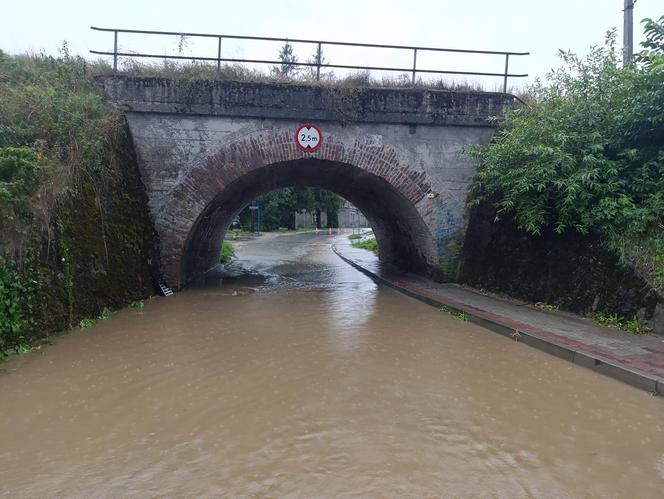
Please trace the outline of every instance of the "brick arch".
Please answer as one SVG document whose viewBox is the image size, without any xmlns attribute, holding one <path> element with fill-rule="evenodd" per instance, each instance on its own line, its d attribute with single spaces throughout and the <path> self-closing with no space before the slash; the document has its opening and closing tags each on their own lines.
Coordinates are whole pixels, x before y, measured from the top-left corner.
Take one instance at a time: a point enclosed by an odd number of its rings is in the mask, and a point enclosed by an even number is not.
<svg viewBox="0 0 664 499">
<path fill-rule="evenodd" d="M 166 282 L 175 287 L 181 287 L 195 274 L 204 270 L 205 265 L 213 263 L 229 222 L 250 200 L 264 192 L 292 185 L 317 185 L 331 190 L 351 201 L 366 215 L 374 227 L 381 248 L 387 248 L 380 256 L 403 266 L 408 258 L 416 260 L 411 270 L 423 272 L 436 267 L 438 254 L 430 226 L 433 203 L 426 195 L 433 191 L 425 172 L 405 164 L 392 147 L 364 145 L 356 140 L 352 147 L 327 135 L 319 149 L 312 153 L 303 152 L 295 145 L 293 132 L 266 130 L 230 142 L 212 154 L 202 163 L 185 173 L 186 177 L 169 196 L 170 201 L 163 206 L 157 229 L 161 236 L 161 266 Z"/>
</svg>

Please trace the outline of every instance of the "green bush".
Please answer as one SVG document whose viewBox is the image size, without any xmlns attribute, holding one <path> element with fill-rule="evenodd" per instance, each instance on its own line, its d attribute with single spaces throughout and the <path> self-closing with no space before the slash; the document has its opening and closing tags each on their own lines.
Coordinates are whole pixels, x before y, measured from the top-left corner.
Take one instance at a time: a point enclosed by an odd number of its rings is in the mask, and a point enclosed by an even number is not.
<svg viewBox="0 0 664 499">
<path fill-rule="evenodd" d="M 146 211 L 145 200 L 132 148 L 121 113 L 105 101 L 101 86 L 93 77 L 105 67 L 70 55 L 64 45 L 59 58 L 42 55 L 9 55 L 0 51 L 0 255 L 6 255 L 1 262 L 0 349 L 13 351 L 41 336 L 76 325 L 82 318 L 104 316 L 103 307 L 118 308 L 149 293 L 152 279 L 149 265 L 152 249 L 152 228 Z"/>
<path fill-rule="evenodd" d="M 508 112 L 500 121 L 500 129 L 489 146 L 471 149 L 471 153 L 482 163 L 474 186 L 478 200 L 485 199 L 494 202 L 498 217 L 511 216 L 523 230 L 535 235 L 547 227 L 560 234 L 569 230 L 597 233 L 609 247 L 634 266 L 656 289 L 664 290 L 664 65 L 662 61 L 662 47 L 641 54 L 639 64 L 621 67 L 615 44 L 615 33 L 610 33 L 605 46 L 593 48 L 587 57 L 581 58 L 569 53 L 561 53 L 563 66 L 549 74 L 545 83 L 538 82 L 530 88 L 532 99 L 530 104 Z M 646 38 L 653 42 L 655 29 L 664 25 L 664 16 L 657 22 L 652 21 Z"/>
<path fill-rule="evenodd" d="M 646 326 L 636 317 L 628 320 L 616 313 L 608 314 L 610 313 L 596 313 L 593 318 L 593 322 L 598 325 L 618 329 L 636 334 L 643 334 L 648 333 L 652 330 Z"/>
<path fill-rule="evenodd" d="M 37 155 L 33 149 L 26 147 L 17 148 L 13 147 L 0 147 L 0 229 L 0 245 L 7 245 L 24 234 L 31 219 L 31 202 L 33 192 L 37 184 L 40 168 L 37 162 Z"/>
<path fill-rule="evenodd" d="M 5 257 L 0 257 L 0 356 L 9 349 L 17 347 L 26 342 L 25 334 L 30 324 L 25 315 L 26 288 L 13 261 Z"/>
<path fill-rule="evenodd" d="M 0 51 L 0 229 L 0 249 L 15 249 L 31 236 L 38 235 L 37 231 L 51 231 L 54 219 L 58 216 L 56 207 L 64 201 L 80 196 L 85 184 L 92 186 L 98 199 L 109 185 L 109 148 L 121 130 L 119 113 L 104 103 L 102 92 L 91 76 L 101 68 L 80 57 L 70 57 L 65 43 L 61 49 L 62 57 L 18 55 L 12 56 Z"/>
</svg>

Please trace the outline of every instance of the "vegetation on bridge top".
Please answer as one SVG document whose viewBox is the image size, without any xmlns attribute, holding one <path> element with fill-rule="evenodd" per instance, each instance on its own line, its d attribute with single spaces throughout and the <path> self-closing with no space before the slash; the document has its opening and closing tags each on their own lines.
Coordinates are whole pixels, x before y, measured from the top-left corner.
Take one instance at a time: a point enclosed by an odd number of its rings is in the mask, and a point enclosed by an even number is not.
<svg viewBox="0 0 664 499">
<path fill-rule="evenodd" d="M 482 84 L 478 81 L 456 78 L 416 78 L 413 83 L 410 73 L 393 74 L 377 76 L 368 70 L 355 70 L 342 76 L 331 70 L 323 70 L 318 79 L 315 67 L 300 66 L 293 64 L 298 62 L 291 44 L 287 42 L 282 47 L 278 55 L 281 64 L 266 68 L 256 68 L 237 63 L 224 63 L 218 68 L 215 62 L 181 59 L 174 60 L 164 59 L 154 63 L 148 59 L 119 57 L 118 73 L 113 72 L 112 67 L 102 60 L 95 62 L 95 70 L 99 75 L 108 76 L 116 74 L 139 77 L 158 77 L 176 80 L 231 81 L 277 83 L 299 83 L 317 86 L 338 87 L 428 88 L 438 90 L 477 92 L 502 92 L 502 86 L 498 81 L 491 85 Z M 183 56 L 183 50 L 187 42 L 186 37 L 181 37 L 178 47 L 178 56 Z M 307 62 L 313 63 L 318 54 L 314 53 Z M 324 65 L 327 61 L 324 54 L 320 54 Z"/>
<path fill-rule="evenodd" d="M 116 74 L 134 77 L 157 77 L 175 80 L 229 81 L 275 83 L 297 83 L 315 86 L 334 87 L 418 88 L 465 92 L 501 92 L 500 85 L 488 86 L 476 81 L 441 79 L 425 80 L 418 78 L 413 85 L 408 75 L 385 75 L 378 77 L 367 71 L 356 71 L 342 77 L 331 72 L 322 76 L 319 81 L 303 71 L 287 74 L 268 72 L 246 67 L 239 64 L 226 64 L 221 66 L 221 71 L 217 71 L 216 66 L 195 62 L 181 62 L 165 61 L 161 63 L 149 63 L 138 61 L 126 61 L 117 74 L 109 66 L 101 62 L 97 65 L 100 76 L 111 76 Z"/>
</svg>

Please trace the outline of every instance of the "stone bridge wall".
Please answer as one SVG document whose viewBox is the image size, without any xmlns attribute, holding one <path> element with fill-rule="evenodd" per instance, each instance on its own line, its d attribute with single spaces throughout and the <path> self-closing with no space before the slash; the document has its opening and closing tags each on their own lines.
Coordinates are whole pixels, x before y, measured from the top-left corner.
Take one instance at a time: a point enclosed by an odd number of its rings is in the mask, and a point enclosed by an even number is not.
<svg viewBox="0 0 664 499">
<path fill-rule="evenodd" d="M 475 166 L 462 152 L 464 146 L 487 143 L 494 131 L 490 118 L 512 103 L 510 95 L 490 93 L 467 93 L 412 89 L 330 87 L 308 85 L 166 80 L 151 78 L 112 77 L 104 81 L 107 95 L 126 112 L 149 200 L 150 211 L 161 242 L 161 268 L 166 281 L 176 288 L 214 262 L 228 222 L 251 199 L 265 191 L 290 185 L 316 185 L 333 190 L 358 206 L 375 228 L 384 259 L 428 274 L 448 275 L 454 272 L 465 229 L 465 209 L 467 188 Z M 323 145 L 312 154 L 296 148 L 294 137 L 298 125 L 315 122 L 323 132 Z"/>
</svg>

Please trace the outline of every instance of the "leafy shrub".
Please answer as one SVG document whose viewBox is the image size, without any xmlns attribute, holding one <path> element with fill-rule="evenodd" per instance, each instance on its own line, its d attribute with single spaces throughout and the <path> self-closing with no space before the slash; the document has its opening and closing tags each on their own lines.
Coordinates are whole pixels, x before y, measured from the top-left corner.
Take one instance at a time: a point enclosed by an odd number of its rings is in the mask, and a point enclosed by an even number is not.
<svg viewBox="0 0 664 499">
<path fill-rule="evenodd" d="M 0 354 L 11 348 L 14 348 L 26 342 L 24 334 L 29 326 L 29 322 L 25 316 L 24 303 L 26 299 L 26 288 L 22 281 L 13 261 L 5 257 L 0 257 Z"/>
<path fill-rule="evenodd" d="M 636 317 L 630 319 L 626 319 L 616 313 L 611 314 L 607 313 L 597 313 L 593 318 L 593 322 L 598 325 L 618 329 L 636 334 L 644 334 L 650 332 L 650 328 L 646 326 Z"/>
<path fill-rule="evenodd" d="M 547 226 L 559 234 L 569 230 L 598 233 L 609 247 L 630 263 L 657 289 L 664 290 L 664 65 L 657 49 L 641 55 L 641 64 L 621 67 L 615 45 L 615 33 L 609 33 L 605 46 L 593 48 L 585 59 L 561 51 L 563 66 L 548 75 L 546 83 L 538 82 L 531 87 L 532 104 L 508 112 L 501 120 L 501 128 L 489 146 L 471 149 L 471 153 L 482 163 L 474 186 L 478 198 L 494 201 L 498 217 L 512 216 L 521 228 L 536 236 Z M 664 26 L 663 17 L 652 26 Z"/>
<path fill-rule="evenodd" d="M 15 349 L 24 341 L 77 324 L 82 317 L 98 316 L 104 306 L 118 307 L 148 293 L 151 280 L 149 265 L 152 232 L 130 142 L 120 112 L 104 101 L 101 85 L 92 77 L 104 70 L 104 66 L 71 56 L 64 45 L 59 58 L 43 55 L 9 55 L 0 51 L 0 255 L 8 255 L 2 262 L 3 308 L 0 312 L 1 349 Z M 30 310 L 27 305 L 32 302 L 39 305 Z"/>
<path fill-rule="evenodd" d="M 7 243 L 15 235 L 25 231 L 26 226 L 30 219 L 30 211 L 31 197 L 38 180 L 38 176 L 40 169 L 37 163 L 37 154 L 30 148 L 0 147 L 0 229 L 0 243 Z"/>
<path fill-rule="evenodd" d="M 65 43 L 58 58 L 44 55 L 32 56 L 12 56 L 0 51 L 0 158 L 0 226 L 4 229 L 0 238 L 0 249 L 15 250 L 21 247 L 30 234 L 37 235 L 39 231 L 51 232 L 54 219 L 58 218 L 57 205 L 67 198 L 71 199 L 81 194 L 84 182 L 90 185 L 99 199 L 108 188 L 110 168 L 109 154 L 111 142 L 117 137 L 121 129 L 119 112 L 105 104 L 99 86 L 91 77 L 100 67 L 80 57 L 70 57 Z"/>
</svg>

